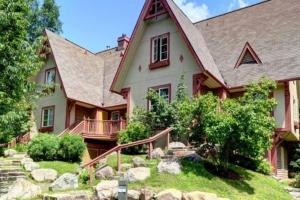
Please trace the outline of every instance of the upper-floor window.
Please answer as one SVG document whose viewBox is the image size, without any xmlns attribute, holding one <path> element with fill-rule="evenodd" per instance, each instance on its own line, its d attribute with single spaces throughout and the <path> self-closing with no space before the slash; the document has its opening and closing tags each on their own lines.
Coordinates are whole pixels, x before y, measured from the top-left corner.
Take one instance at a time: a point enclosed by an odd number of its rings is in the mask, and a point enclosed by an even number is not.
<svg viewBox="0 0 300 200">
<path fill-rule="evenodd" d="M 114 121 L 119 121 L 120 119 L 120 112 L 118 111 L 113 111 L 111 114 L 111 120 Z"/>
<path fill-rule="evenodd" d="M 159 96 L 163 98 L 166 102 L 170 103 L 171 101 L 171 86 L 170 84 L 166 84 L 168 85 L 164 85 L 150 88 L 155 91 L 156 91 Z M 152 104 L 150 100 L 149 103 L 149 109 L 151 110 L 153 106 L 153 102 Z"/>
<path fill-rule="evenodd" d="M 158 14 L 164 11 L 164 8 L 161 2 L 159 1 L 161 0 L 153 0 L 153 1 L 150 8 L 149 12 L 149 16 L 153 16 Z"/>
<path fill-rule="evenodd" d="M 151 61 L 150 68 L 156 68 L 165 66 L 169 65 L 169 39 L 169 33 L 154 37 L 151 40 Z"/>
<path fill-rule="evenodd" d="M 42 127 L 44 128 L 53 127 L 54 125 L 54 106 L 50 106 L 52 107 L 47 107 L 42 109 Z"/>
<path fill-rule="evenodd" d="M 45 84 L 50 85 L 55 83 L 56 73 L 56 72 L 55 68 L 51 69 L 46 70 L 45 75 Z"/>
</svg>

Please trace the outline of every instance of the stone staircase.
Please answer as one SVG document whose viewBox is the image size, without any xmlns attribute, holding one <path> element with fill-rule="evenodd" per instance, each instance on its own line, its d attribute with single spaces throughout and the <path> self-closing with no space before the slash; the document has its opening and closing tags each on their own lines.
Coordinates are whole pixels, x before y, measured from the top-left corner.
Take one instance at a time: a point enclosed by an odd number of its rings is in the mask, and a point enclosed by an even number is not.
<svg viewBox="0 0 300 200">
<path fill-rule="evenodd" d="M 21 159 L 8 159 L 0 158 L 0 196 L 7 193 L 9 188 L 17 179 L 22 178 L 26 178 L 26 175 L 21 165 Z"/>
</svg>

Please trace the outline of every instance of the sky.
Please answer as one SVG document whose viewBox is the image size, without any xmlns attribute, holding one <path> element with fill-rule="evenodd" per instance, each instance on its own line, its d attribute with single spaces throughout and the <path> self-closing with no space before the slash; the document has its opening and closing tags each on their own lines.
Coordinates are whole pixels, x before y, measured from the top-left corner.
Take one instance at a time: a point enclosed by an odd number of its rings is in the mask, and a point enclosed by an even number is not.
<svg viewBox="0 0 300 200">
<path fill-rule="evenodd" d="M 117 38 L 123 34 L 131 35 L 145 0 L 66 0 L 55 0 L 60 7 L 60 19 L 63 23 L 63 31 L 62 36 L 81 46 L 94 52 L 98 52 L 107 48 L 108 46 L 113 47 L 117 45 Z M 262 0 L 174 0 L 177 5 L 183 10 L 190 19 L 194 22 L 218 15 L 224 13 L 260 2 Z"/>
</svg>

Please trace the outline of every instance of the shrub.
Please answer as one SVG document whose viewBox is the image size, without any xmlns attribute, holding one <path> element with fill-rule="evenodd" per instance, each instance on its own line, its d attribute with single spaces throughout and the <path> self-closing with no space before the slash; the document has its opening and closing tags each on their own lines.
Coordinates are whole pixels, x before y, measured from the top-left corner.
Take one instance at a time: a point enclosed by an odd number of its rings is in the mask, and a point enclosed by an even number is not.
<svg viewBox="0 0 300 200">
<path fill-rule="evenodd" d="M 60 139 L 59 148 L 58 154 L 60 159 L 61 159 L 64 161 L 72 162 L 76 162 L 81 160 L 81 157 L 86 147 L 86 146 L 83 140 L 80 136 L 76 135 L 69 135 L 67 134 Z"/>
<path fill-rule="evenodd" d="M 270 175 L 272 171 L 272 167 L 270 163 L 266 160 L 264 159 L 265 160 L 261 160 L 258 165 L 256 170 L 254 171 L 256 171 L 263 174 L 268 175 Z"/>
<path fill-rule="evenodd" d="M 88 170 L 84 169 L 83 169 L 80 174 L 79 177 L 79 179 L 80 183 L 84 184 L 88 184 L 88 183 L 90 179 Z"/>
<path fill-rule="evenodd" d="M 27 152 L 28 150 L 28 145 L 26 144 L 17 144 L 15 148 L 16 151 L 19 152 Z"/>
<path fill-rule="evenodd" d="M 148 126 L 143 124 L 143 123 L 135 121 L 131 121 L 125 130 L 120 131 L 119 136 L 118 143 L 120 144 L 124 144 L 141 140 L 148 138 L 150 135 L 150 129 Z M 126 153 L 133 154 L 139 153 L 143 150 L 143 146 L 141 144 L 140 146 L 130 147 L 132 148 L 124 149 L 125 154 Z"/>
<path fill-rule="evenodd" d="M 57 158 L 57 154 L 59 147 L 59 138 L 53 135 L 45 134 L 40 134 L 31 141 L 28 147 L 28 153 L 31 158 L 36 161 L 43 161 L 41 160 L 51 161 Z"/>
</svg>

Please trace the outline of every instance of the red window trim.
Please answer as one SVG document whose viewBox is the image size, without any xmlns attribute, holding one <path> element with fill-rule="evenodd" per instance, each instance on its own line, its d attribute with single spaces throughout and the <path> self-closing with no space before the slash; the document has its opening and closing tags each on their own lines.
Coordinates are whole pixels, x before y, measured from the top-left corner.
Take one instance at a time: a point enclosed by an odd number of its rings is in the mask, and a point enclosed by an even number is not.
<svg viewBox="0 0 300 200">
<path fill-rule="evenodd" d="M 168 88 L 169 90 L 169 103 L 171 103 L 172 96 L 170 95 L 172 94 L 171 87 L 171 83 L 167 84 L 166 84 L 150 87 L 149 86 L 148 91 L 151 89 L 155 90 L 163 88 Z M 149 110 L 150 103 L 148 99 L 147 102 L 147 109 Z"/>
<path fill-rule="evenodd" d="M 149 13 L 153 4 L 153 1 L 152 1 L 147 12 L 146 16 L 145 16 L 144 20 L 148 20 L 159 16 L 167 13 L 167 10 L 165 8 L 163 3 L 161 2 L 160 2 L 162 5 L 164 9 L 161 11 L 151 15 Z"/>
<path fill-rule="evenodd" d="M 45 133 L 46 132 L 52 132 L 54 131 L 55 121 L 55 105 L 50 106 L 42 107 L 41 112 L 41 116 L 40 127 L 39 132 Z M 53 126 L 45 127 L 43 127 L 43 110 L 47 109 L 48 108 L 53 108 Z"/>
<path fill-rule="evenodd" d="M 149 69 L 151 70 L 159 68 L 166 67 L 170 65 L 170 32 L 162 34 L 152 37 L 150 41 L 150 60 Z M 155 63 L 151 62 L 153 61 L 152 58 L 153 55 L 152 54 L 153 48 L 152 50 L 153 46 L 153 40 L 159 37 L 164 36 L 166 35 L 167 36 L 168 42 L 168 59 L 166 60 L 160 61 Z"/>
</svg>

